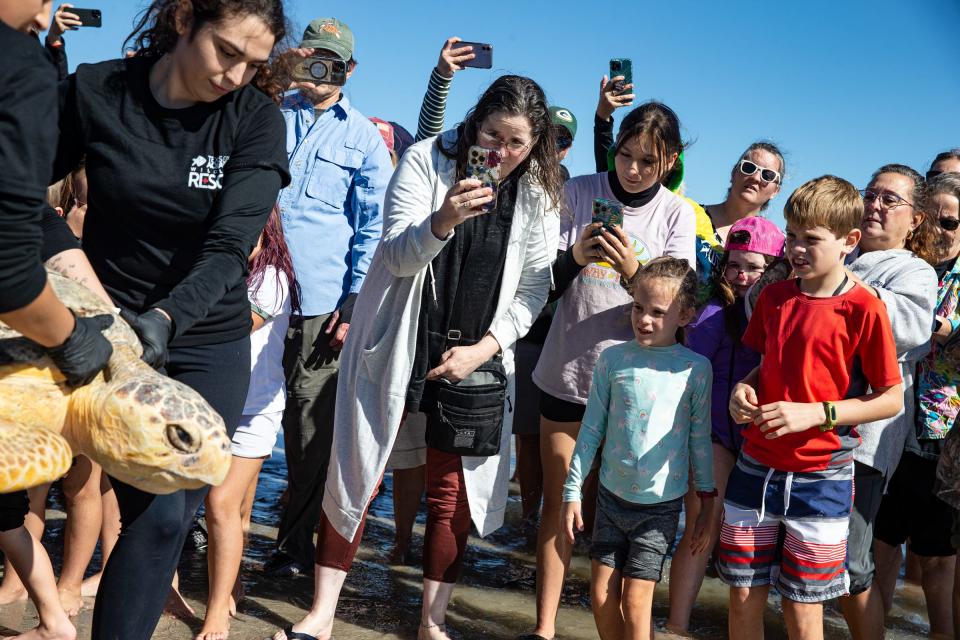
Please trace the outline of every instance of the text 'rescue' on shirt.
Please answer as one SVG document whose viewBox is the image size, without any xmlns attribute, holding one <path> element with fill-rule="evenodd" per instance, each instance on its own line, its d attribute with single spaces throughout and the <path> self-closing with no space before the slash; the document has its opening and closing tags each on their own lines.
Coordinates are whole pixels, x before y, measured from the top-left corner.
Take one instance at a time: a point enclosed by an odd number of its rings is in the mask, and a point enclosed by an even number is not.
<svg viewBox="0 0 960 640">
<path fill-rule="evenodd" d="M 133 58 L 80 66 L 60 86 L 60 139 L 53 179 L 62 178 L 85 157 L 89 189 L 83 239 L 84 249 L 107 292 L 121 306 L 139 313 L 157 305 L 170 313 L 176 329 L 172 345 L 215 344 L 234 340 L 250 333 L 251 323 L 245 282 L 249 255 L 282 186 L 289 182 L 283 120 L 276 105 L 262 92 L 249 84 L 213 102 L 177 109 L 164 108 L 155 100 L 148 83 L 154 58 Z"/>
</svg>

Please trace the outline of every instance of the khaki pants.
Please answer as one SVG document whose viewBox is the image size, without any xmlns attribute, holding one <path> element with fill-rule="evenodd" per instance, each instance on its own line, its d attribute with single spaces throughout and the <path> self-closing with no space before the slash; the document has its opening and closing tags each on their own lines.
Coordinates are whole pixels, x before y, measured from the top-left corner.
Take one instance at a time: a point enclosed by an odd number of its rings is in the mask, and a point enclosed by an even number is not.
<svg viewBox="0 0 960 640">
<path fill-rule="evenodd" d="M 279 524 L 277 550 L 308 567 L 314 564 L 315 550 L 313 536 L 319 520 L 332 443 L 336 388 L 339 366 L 339 351 L 332 350 L 329 345 L 332 334 L 323 333 L 331 314 L 305 317 L 290 324 L 284 350 L 284 366 L 287 388 L 287 401 L 283 417 L 284 441 L 288 473 L 289 499 Z"/>
</svg>

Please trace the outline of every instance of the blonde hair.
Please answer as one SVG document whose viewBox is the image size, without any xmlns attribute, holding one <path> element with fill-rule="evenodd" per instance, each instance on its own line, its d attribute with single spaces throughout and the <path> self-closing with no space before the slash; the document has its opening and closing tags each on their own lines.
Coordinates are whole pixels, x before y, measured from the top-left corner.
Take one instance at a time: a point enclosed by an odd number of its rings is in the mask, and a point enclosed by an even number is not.
<svg viewBox="0 0 960 640">
<path fill-rule="evenodd" d="M 848 181 L 832 175 L 824 175 L 804 183 L 791 194 L 784 208 L 784 217 L 787 223 L 804 229 L 823 227 L 830 230 L 838 238 L 859 227 L 864 211 L 863 201 L 858 190 Z"/>
</svg>

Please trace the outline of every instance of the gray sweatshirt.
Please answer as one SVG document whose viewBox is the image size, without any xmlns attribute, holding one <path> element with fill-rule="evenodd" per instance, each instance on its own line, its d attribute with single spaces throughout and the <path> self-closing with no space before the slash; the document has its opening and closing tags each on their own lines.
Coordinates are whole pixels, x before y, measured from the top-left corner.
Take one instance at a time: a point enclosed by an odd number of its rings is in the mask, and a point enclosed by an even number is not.
<svg viewBox="0 0 960 640">
<path fill-rule="evenodd" d="M 880 470 L 888 482 L 901 458 L 909 428 L 914 428 L 915 405 L 913 378 L 917 362 L 929 352 L 933 321 L 938 289 L 938 280 L 934 268 L 908 250 L 886 250 L 863 253 L 847 266 L 860 279 L 877 290 L 887 309 L 903 378 L 904 394 L 904 409 L 893 418 L 860 425 L 857 429 L 862 438 L 862 444 L 854 450 L 854 460 Z"/>
</svg>

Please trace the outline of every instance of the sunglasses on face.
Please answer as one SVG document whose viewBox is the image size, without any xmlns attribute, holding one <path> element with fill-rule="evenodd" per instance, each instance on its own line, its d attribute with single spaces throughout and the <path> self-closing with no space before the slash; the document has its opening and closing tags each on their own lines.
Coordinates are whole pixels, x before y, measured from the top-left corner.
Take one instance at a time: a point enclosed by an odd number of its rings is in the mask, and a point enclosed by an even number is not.
<svg viewBox="0 0 960 640">
<path fill-rule="evenodd" d="M 938 222 L 941 228 L 948 231 L 954 231 L 960 228 L 960 218 L 943 217 L 939 217 Z"/>
<path fill-rule="evenodd" d="M 758 170 L 760 173 L 760 177 L 763 182 L 768 183 L 775 182 L 779 184 L 781 179 L 780 173 L 772 169 L 761 167 L 750 160 L 742 159 L 739 165 L 739 170 L 743 175 L 748 176 L 754 175 Z"/>
</svg>

